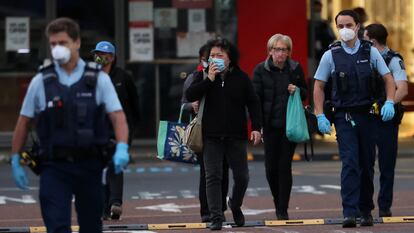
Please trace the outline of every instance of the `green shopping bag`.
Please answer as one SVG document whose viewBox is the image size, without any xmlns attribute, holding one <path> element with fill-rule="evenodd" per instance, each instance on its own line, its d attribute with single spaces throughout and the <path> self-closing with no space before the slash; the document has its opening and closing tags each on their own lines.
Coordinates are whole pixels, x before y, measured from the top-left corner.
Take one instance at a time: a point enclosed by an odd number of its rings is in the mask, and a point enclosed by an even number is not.
<svg viewBox="0 0 414 233">
<path fill-rule="evenodd" d="M 286 122 L 286 135 L 289 141 L 299 143 L 308 141 L 310 138 L 306 119 L 304 110 L 300 96 L 300 89 L 296 87 L 295 93 L 289 96 L 288 101 L 287 107 Z"/>
</svg>

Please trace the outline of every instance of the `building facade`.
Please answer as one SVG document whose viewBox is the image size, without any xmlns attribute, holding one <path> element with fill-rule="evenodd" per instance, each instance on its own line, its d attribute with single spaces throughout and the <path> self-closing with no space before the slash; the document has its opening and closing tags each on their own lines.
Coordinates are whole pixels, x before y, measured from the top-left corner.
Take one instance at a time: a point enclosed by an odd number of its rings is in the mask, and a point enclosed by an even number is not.
<svg viewBox="0 0 414 233">
<path fill-rule="evenodd" d="M 21 0 L 19 1 L 1 1 L 0 6 L 0 43 L 5 45 L 0 47 L 0 134 L 11 135 L 16 121 L 24 94 L 31 79 L 44 59 L 50 57 L 44 30 L 48 22 L 57 17 L 71 17 L 80 23 L 82 36 L 81 55 L 86 60 L 93 59 L 90 52 L 98 41 L 105 40 L 113 42 L 117 49 L 118 65 L 127 69 L 133 75 L 140 99 L 141 117 L 136 139 L 155 139 L 159 120 L 177 120 L 179 113 L 182 85 L 187 75 L 195 69 L 197 63 L 198 48 L 209 39 L 218 36 L 228 39 L 237 45 L 241 54 L 240 65 L 250 76 L 256 64 L 264 60 L 267 56 L 266 45 L 268 38 L 275 33 L 281 33 L 291 36 L 293 43 L 293 58 L 301 63 L 308 78 L 312 76 L 314 68 L 308 54 L 308 21 L 311 17 L 311 0 L 296 0 L 292 1 L 274 0 L 98 0 Z M 369 16 L 369 22 L 382 22 L 390 29 L 390 45 L 405 56 L 408 73 L 412 76 L 413 68 L 412 59 L 414 48 L 414 4 L 409 0 L 323 0 L 323 17 L 331 21 L 339 10 L 359 6 L 365 7 Z"/>
</svg>

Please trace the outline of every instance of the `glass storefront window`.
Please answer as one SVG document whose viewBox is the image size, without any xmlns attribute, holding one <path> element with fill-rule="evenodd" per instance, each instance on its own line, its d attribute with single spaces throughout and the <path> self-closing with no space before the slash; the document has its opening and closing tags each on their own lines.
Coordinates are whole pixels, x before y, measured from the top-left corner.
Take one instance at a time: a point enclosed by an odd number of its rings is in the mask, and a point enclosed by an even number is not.
<svg viewBox="0 0 414 233">
<path fill-rule="evenodd" d="M 42 46 L 43 33 L 43 29 L 45 25 L 45 1 L 41 0 L 23 0 L 19 1 L 2 1 L 0 8 L 0 23 L 1 27 L 0 34 L 0 55 L 0 72 L 33 71 L 39 63 L 39 60 L 42 55 L 42 50 L 45 46 Z M 10 39 L 13 35 L 5 31 L 7 27 L 6 22 L 8 17 L 28 17 L 28 37 Z M 19 45 L 18 41 L 23 39 L 27 41 L 29 50 L 22 50 L 18 51 L 6 46 L 6 40 L 13 41 Z M 9 27 L 9 32 L 16 28 Z"/>
<path fill-rule="evenodd" d="M 128 60 L 126 68 L 133 73 L 139 94 L 142 114 L 140 120 L 136 137 L 141 138 L 156 138 L 158 120 L 178 121 L 181 102 L 183 84 L 188 74 L 195 70 L 198 62 L 198 49 L 209 39 L 220 36 L 236 43 L 237 33 L 236 0 L 222 0 L 188 1 L 172 0 L 168 1 L 154 0 L 152 4 L 153 17 L 152 22 L 154 41 L 153 51 L 154 61 L 140 61 Z M 145 16 L 140 18 L 129 15 L 129 19 L 142 20 L 135 23 L 141 26 L 146 25 Z M 183 122 L 188 121 L 188 115 L 184 114 Z M 126 54 L 131 58 L 131 46 Z M 133 10 L 129 9 L 129 13 L 138 11 Z M 143 7 L 150 5 L 143 3 Z M 196 6 L 193 4 L 202 4 Z"/>
<path fill-rule="evenodd" d="M 155 138 L 159 120 L 178 120 L 179 110 L 181 102 L 183 84 L 188 74 L 195 70 L 198 62 L 198 48 L 209 39 L 219 36 L 226 38 L 236 44 L 237 28 L 236 0 L 148 0 L 152 5 L 151 12 L 154 17 L 151 22 L 153 36 L 152 59 L 145 61 L 131 59 L 129 40 L 129 16 L 131 2 L 144 2 L 138 1 L 121 0 L 125 8 L 117 8 L 119 2 L 111 0 L 56 0 L 52 1 L 36 0 L 21 0 L 19 1 L 5 1 L 0 7 L 0 25 L 5 25 L 6 17 L 28 17 L 30 28 L 30 49 L 28 53 L 6 52 L 4 46 L 0 46 L 0 53 L 5 55 L 0 56 L 0 91 L 1 95 L 0 108 L 3 113 L 0 127 L 0 131 L 12 131 L 19 113 L 20 106 L 28 85 L 43 60 L 49 56 L 44 30 L 48 22 L 47 15 L 54 15 L 58 17 L 70 17 L 77 21 L 81 28 L 81 44 L 80 56 L 86 60 L 93 59 L 90 52 L 98 41 L 105 40 L 112 41 L 116 45 L 123 42 L 126 70 L 132 74 L 138 91 L 141 110 L 141 115 L 136 138 Z M 117 37 L 116 19 L 120 14 L 113 9 L 124 11 L 121 17 L 125 17 L 125 32 L 121 38 Z M 5 27 L 0 33 L 0 43 L 5 43 Z M 188 116 L 185 116 L 184 121 L 188 121 Z M 116 38 L 123 41 L 115 41 Z"/>
</svg>

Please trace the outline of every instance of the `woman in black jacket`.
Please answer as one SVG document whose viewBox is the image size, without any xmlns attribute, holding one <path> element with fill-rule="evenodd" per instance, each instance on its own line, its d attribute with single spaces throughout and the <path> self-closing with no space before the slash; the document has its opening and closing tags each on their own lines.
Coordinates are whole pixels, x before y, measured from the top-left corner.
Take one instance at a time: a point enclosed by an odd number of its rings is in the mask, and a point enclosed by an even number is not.
<svg viewBox="0 0 414 233">
<path fill-rule="evenodd" d="M 190 74 L 185 81 L 183 87 L 182 105 L 184 105 L 184 109 L 194 116 L 198 113 L 199 107 L 199 101 L 191 102 L 188 101 L 186 95 L 185 96 L 186 91 L 193 81 L 195 76 L 202 75 L 197 73 L 208 72 L 203 70 L 209 66 L 207 62 L 209 50 L 207 43 L 199 49 L 199 65 L 197 66 L 197 70 Z M 200 210 L 201 218 L 202 222 L 210 222 L 210 214 L 208 206 L 206 189 L 206 185 L 205 168 L 203 158 L 203 153 L 197 153 L 197 160 L 200 166 L 199 192 Z M 227 208 L 226 198 L 228 191 L 228 175 L 228 166 L 226 160 L 224 160 L 223 163 L 222 194 L 222 211 L 224 212 Z"/>
<path fill-rule="evenodd" d="M 266 60 L 257 65 L 254 71 L 253 83 L 256 92 L 259 97 L 261 106 L 263 113 L 263 133 L 265 152 L 265 161 L 266 175 L 272 194 L 276 211 L 276 215 L 279 220 L 285 220 L 289 219 L 287 210 L 288 208 L 292 184 L 292 175 L 291 171 L 293 154 L 297 143 L 290 142 L 286 136 L 286 120 L 287 104 L 289 95 L 293 94 L 299 87 L 302 100 L 307 96 L 307 89 L 303 71 L 299 63 L 290 58 L 292 50 L 292 42 L 290 37 L 282 34 L 274 34 L 268 41 L 267 46 L 268 56 Z"/>
<path fill-rule="evenodd" d="M 223 219 L 221 187 L 223 175 L 223 160 L 225 159 L 232 170 L 234 182 L 231 196 L 228 203 L 233 215 L 234 222 L 239 226 L 244 225 L 245 219 L 240 207 L 241 207 L 248 184 L 249 176 L 247 161 L 246 141 L 247 131 L 247 121 L 246 108 L 252 121 L 252 131 L 250 138 L 256 146 L 261 140 L 261 112 L 259 102 L 249 77 L 237 67 L 238 57 L 237 48 L 224 39 L 216 39 L 208 42 L 209 48 L 209 64 L 207 77 L 203 79 L 203 72 L 199 72 L 186 92 L 187 99 L 191 102 L 201 100 L 205 95 L 205 102 L 202 120 L 203 140 L 204 147 L 203 151 L 206 180 L 207 199 L 210 212 L 211 230 L 221 230 Z"/>
</svg>

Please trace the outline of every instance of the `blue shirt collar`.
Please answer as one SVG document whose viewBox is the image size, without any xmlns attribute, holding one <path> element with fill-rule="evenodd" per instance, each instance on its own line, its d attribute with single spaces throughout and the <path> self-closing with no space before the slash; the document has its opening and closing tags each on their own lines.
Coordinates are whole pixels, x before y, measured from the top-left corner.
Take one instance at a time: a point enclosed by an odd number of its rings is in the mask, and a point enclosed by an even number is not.
<svg viewBox="0 0 414 233">
<path fill-rule="evenodd" d="M 341 45 L 345 51 L 349 54 L 354 54 L 358 51 L 361 44 L 360 40 L 358 38 L 355 43 L 355 46 L 352 48 L 348 46 L 345 42 L 341 40 Z"/>
<path fill-rule="evenodd" d="M 55 62 L 55 69 L 57 73 L 59 80 L 60 83 L 66 86 L 70 86 L 79 81 L 82 76 L 84 69 L 86 64 L 83 59 L 79 58 L 77 64 L 71 74 L 67 74 L 66 70 L 63 69 L 59 64 Z"/>
<path fill-rule="evenodd" d="M 386 46 L 385 46 L 383 51 L 379 53 L 382 54 L 380 55 L 384 57 L 390 50 L 387 46 Z"/>
<path fill-rule="evenodd" d="M 75 68 L 72 72 L 72 73 L 76 73 L 80 71 L 78 70 L 82 70 L 83 71 L 86 64 L 84 60 L 81 58 L 79 58 L 77 64 Z M 66 73 L 66 72 L 56 61 L 52 61 L 54 62 L 56 71 L 59 73 L 63 72 Z"/>
</svg>

